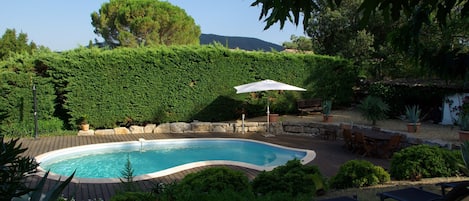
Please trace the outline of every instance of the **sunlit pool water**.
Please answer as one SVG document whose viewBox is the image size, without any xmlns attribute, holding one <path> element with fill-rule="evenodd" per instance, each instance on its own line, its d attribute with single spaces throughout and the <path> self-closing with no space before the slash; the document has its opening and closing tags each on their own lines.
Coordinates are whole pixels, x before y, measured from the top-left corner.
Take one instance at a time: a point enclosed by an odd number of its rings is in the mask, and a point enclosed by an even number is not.
<svg viewBox="0 0 469 201">
<path fill-rule="evenodd" d="M 312 151 L 308 150 L 293 149 L 271 144 L 250 140 L 234 139 L 212 139 L 182 139 L 160 140 L 144 140 L 129 142 L 112 143 L 89 145 L 59 150 L 36 157 L 42 169 L 49 170 L 53 173 L 60 175 L 69 175 L 76 169 L 75 177 L 82 178 L 117 178 L 122 177 L 122 173 L 128 158 L 134 171 L 134 176 L 150 174 L 180 166 L 202 161 L 209 162 L 216 162 L 216 164 L 233 163 L 237 165 L 244 166 L 260 170 L 267 170 L 283 164 L 292 159 L 298 159 L 303 161 L 308 154 L 311 161 Z"/>
</svg>

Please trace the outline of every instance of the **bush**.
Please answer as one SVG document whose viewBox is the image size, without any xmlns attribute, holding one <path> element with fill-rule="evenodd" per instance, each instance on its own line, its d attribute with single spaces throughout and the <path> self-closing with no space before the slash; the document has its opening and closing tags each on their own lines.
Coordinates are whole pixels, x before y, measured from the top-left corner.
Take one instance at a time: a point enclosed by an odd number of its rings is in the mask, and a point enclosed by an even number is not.
<svg viewBox="0 0 469 201">
<path fill-rule="evenodd" d="M 156 200 L 156 197 L 150 193 L 146 192 L 123 192 L 113 195 L 110 200 L 113 201 L 141 201 Z"/>
<path fill-rule="evenodd" d="M 384 183 L 390 180 L 390 176 L 381 166 L 376 166 L 369 161 L 361 160 L 350 160 L 342 165 L 339 169 L 338 174 L 331 178 L 331 187 L 341 189 L 355 187 L 357 188 L 360 187 L 370 186 Z"/>
<path fill-rule="evenodd" d="M 158 194 L 158 200 L 172 200 L 170 201 L 185 200 L 242 200 L 246 198 L 246 200 L 253 200 L 253 195 L 254 196 L 250 190 L 249 182 L 247 177 L 243 172 L 230 169 L 226 167 L 211 167 L 213 168 L 208 168 L 199 172 L 189 174 L 180 181 L 176 183 L 164 185 L 164 188 L 157 190 Z"/>
<path fill-rule="evenodd" d="M 320 194 L 325 191 L 325 180 L 316 166 L 306 166 L 301 164 L 299 160 L 290 160 L 284 166 L 280 166 L 269 172 L 261 172 L 252 182 L 253 192 L 258 195 L 281 194 L 288 194 L 293 197 L 308 195 Z"/>
<path fill-rule="evenodd" d="M 462 160 L 459 152 L 449 150 L 435 146 L 425 145 L 416 145 L 401 150 L 395 153 L 391 159 L 390 170 L 392 177 L 398 180 L 404 180 L 409 179 L 413 180 L 421 178 L 444 177 L 453 176 L 457 174 L 458 170 L 458 163 L 461 164 Z"/>
<path fill-rule="evenodd" d="M 199 172 L 190 174 L 185 177 L 176 185 L 176 191 L 181 191 L 180 193 L 191 191 L 194 192 L 206 193 L 207 192 L 220 192 L 226 190 L 231 190 L 235 192 L 240 192 L 245 191 L 249 189 L 249 182 L 247 176 L 243 172 L 230 169 L 226 167 L 212 167 Z"/>
</svg>

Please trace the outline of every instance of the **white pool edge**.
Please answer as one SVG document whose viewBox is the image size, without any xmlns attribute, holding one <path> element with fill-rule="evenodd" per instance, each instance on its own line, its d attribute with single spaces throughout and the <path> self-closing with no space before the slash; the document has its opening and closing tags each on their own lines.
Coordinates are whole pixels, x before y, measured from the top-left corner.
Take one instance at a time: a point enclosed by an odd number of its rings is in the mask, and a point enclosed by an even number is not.
<svg viewBox="0 0 469 201">
<path fill-rule="evenodd" d="M 212 160 L 208 161 L 201 161 L 189 163 L 171 168 L 156 172 L 143 175 L 135 176 L 132 180 L 137 181 L 146 180 L 169 175 L 186 170 L 194 168 L 215 165 L 230 165 L 248 168 L 260 171 L 272 171 L 276 166 L 260 166 L 247 163 L 225 160 Z M 165 139 L 145 140 L 146 142 L 159 141 L 163 142 L 166 141 L 181 141 L 204 140 L 225 140 L 246 141 L 258 143 L 289 150 L 306 152 L 306 155 L 300 159 L 301 164 L 306 164 L 314 160 L 316 156 L 316 152 L 312 150 L 295 148 L 275 144 L 261 141 L 239 138 L 188 138 L 190 139 L 182 138 L 178 138 L 176 139 Z M 115 142 L 107 143 L 102 143 L 78 146 L 60 149 L 41 154 L 35 157 L 35 161 L 39 163 L 47 158 L 56 154 L 64 154 L 64 152 L 72 153 L 76 151 L 93 148 L 100 148 L 110 146 L 114 146 L 118 144 L 124 145 L 128 144 L 139 143 L 137 139 L 136 141 Z M 119 178 L 73 178 L 72 183 L 119 183 L 121 182 Z M 64 181 L 69 175 L 60 175 L 50 172 L 48 176 L 48 179 Z M 43 177 L 47 171 L 40 166 L 38 166 L 36 175 Z"/>
</svg>

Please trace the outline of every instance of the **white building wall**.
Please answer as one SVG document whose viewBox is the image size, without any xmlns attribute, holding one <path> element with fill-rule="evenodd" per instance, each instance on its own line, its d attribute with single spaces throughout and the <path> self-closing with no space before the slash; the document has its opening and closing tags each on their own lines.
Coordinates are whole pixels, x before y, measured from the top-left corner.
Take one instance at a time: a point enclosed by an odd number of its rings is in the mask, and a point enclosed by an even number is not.
<svg viewBox="0 0 469 201">
<path fill-rule="evenodd" d="M 461 94 L 456 94 L 445 97 L 445 100 L 443 101 L 442 118 L 441 124 L 446 125 L 451 125 L 455 122 L 453 121 L 458 119 L 458 117 L 455 113 L 457 112 L 451 112 L 451 109 L 447 100 L 452 100 L 453 104 L 451 107 L 457 107 L 461 105 L 462 105 L 464 97 L 467 96 L 469 96 L 469 93 L 459 93 Z"/>
</svg>

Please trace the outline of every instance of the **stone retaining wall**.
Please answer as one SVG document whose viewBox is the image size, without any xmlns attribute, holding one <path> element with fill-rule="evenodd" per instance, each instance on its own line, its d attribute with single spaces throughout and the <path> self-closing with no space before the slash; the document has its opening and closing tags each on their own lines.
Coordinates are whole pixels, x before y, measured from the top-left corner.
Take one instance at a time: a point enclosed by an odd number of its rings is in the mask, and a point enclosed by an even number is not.
<svg viewBox="0 0 469 201">
<path fill-rule="evenodd" d="M 155 124 L 149 124 L 145 126 L 140 126 L 120 127 L 112 129 L 103 129 L 83 131 L 81 129 L 78 133 L 79 136 L 100 135 L 140 134 L 141 133 L 168 133 L 172 134 L 185 133 L 251 133 L 256 132 L 261 133 L 265 133 L 267 129 L 267 122 L 244 122 L 238 121 L 235 123 L 222 123 L 200 122 L 193 122 L 189 123 L 183 122 L 165 123 L 157 125 Z M 304 122 L 276 122 L 269 125 L 270 134 L 279 135 L 291 135 L 314 136 L 318 136 L 322 134 L 326 131 L 331 131 L 336 134 L 337 138 L 341 139 L 341 124 L 337 123 Z M 381 132 L 392 134 L 400 134 L 405 136 L 405 144 L 430 144 L 450 148 L 454 147 L 452 144 L 441 140 L 425 140 L 414 137 L 405 132 L 381 129 Z M 354 125 L 354 127 L 358 127 L 366 129 L 374 129 L 370 127 L 359 125 Z"/>
<path fill-rule="evenodd" d="M 241 121 L 234 123 L 222 123 L 200 122 L 193 122 L 189 123 L 183 122 L 168 123 L 158 124 L 160 125 L 153 124 L 149 124 L 145 126 L 140 126 L 120 127 L 112 129 L 104 129 L 90 130 L 86 131 L 80 130 L 78 133 L 79 136 L 100 135 L 110 135 L 129 134 L 152 133 L 175 133 L 173 134 L 182 133 L 222 133 L 265 132 L 267 128 L 267 122 L 245 122 L 244 125 Z M 270 124 L 273 126 L 274 123 Z"/>
</svg>

